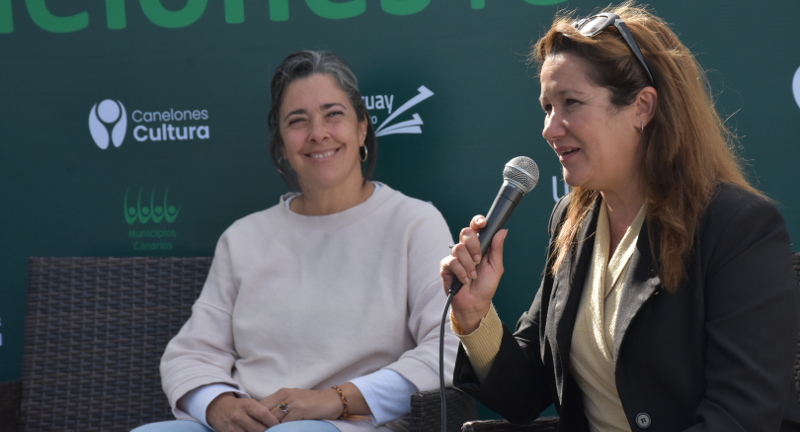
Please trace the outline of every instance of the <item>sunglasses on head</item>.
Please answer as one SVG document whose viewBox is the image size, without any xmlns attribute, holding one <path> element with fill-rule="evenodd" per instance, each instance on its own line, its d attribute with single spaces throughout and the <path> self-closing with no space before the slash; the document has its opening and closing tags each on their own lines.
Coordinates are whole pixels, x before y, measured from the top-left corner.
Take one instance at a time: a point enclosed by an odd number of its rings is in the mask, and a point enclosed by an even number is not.
<svg viewBox="0 0 800 432">
<path fill-rule="evenodd" d="M 611 13 L 603 13 L 576 21 L 573 25 L 582 35 L 592 38 L 607 28 L 612 26 L 616 27 L 620 34 L 627 44 L 639 62 L 643 67 L 649 78 L 651 83 L 655 86 L 655 81 L 648 65 L 641 51 L 632 34 L 625 23 L 617 14 Z"/>
</svg>

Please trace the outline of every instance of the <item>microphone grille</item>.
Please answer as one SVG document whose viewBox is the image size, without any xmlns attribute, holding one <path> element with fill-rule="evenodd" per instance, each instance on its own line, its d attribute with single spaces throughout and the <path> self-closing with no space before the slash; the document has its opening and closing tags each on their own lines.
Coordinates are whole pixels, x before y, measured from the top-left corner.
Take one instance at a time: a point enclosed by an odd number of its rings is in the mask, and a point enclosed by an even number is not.
<svg viewBox="0 0 800 432">
<path fill-rule="evenodd" d="M 503 172 L 504 180 L 509 182 L 520 188 L 523 194 L 530 192 L 537 184 L 539 179 L 539 170 L 537 165 L 531 158 L 524 156 L 519 156 L 510 160 L 505 166 Z"/>
</svg>

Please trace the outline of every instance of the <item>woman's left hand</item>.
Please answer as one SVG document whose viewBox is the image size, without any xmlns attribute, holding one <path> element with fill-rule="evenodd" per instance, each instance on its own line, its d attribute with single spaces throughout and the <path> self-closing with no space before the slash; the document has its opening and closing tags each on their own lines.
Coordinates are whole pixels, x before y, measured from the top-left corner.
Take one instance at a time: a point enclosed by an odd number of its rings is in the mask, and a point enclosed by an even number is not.
<svg viewBox="0 0 800 432">
<path fill-rule="evenodd" d="M 333 388 L 322 390 L 311 390 L 291 388 L 283 388 L 259 401 L 274 414 L 281 423 L 299 420 L 331 420 L 336 419 L 341 415 L 343 408 L 341 398 Z"/>
</svg>

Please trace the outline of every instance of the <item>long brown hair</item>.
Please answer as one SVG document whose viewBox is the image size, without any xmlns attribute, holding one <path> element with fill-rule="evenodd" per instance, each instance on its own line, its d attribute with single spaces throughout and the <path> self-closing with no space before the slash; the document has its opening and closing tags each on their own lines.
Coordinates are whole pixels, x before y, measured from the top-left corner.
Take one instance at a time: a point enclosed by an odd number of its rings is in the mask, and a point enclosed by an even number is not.
<svg viewBox="0 0 800 432">
<path fill-rule="evenodd" d="M 715 108 L 707 77 L 695 58 L 664 21 L 632 0 L 602 11 L 616 13 L 628 26 L 644 55 L 653 75 L 658 95 L 655 116 L 643 131 L 643 157 L 640 176 L 647 203 L 646 221 L 654 253 L 660 263 L 658 271 L 664 288 L 674 293 L 683 279 L 687 257 L 693 249 L 695 232 L 699 220 L 719 183 L 731 183 L 760 195 L 749 183 L 743 174 L 741 161 L 735 151 L 738 142 L 735 136 L 726 126 Z M 611 27 L 591 38 L 583 35 L 573 26 L 574 16 L 574 12 L 557 15 L 549 31 L 533 46 L 529 60 L 538 64 L 539 71 L 545 59 L 555 54 L 569 53 L 589 62 L 589 79 L 611 91 L 611 103 L 617 106 L 631 105 L 642 88 L 652 85 L 646 73 L 616 29 Z M 555 273 L 568 257 L 580 228 L 599 198 L 599 192 L 576 187 L 572 192 L 572 202 L 556 239 L 551 271 Z"/>
</svg>

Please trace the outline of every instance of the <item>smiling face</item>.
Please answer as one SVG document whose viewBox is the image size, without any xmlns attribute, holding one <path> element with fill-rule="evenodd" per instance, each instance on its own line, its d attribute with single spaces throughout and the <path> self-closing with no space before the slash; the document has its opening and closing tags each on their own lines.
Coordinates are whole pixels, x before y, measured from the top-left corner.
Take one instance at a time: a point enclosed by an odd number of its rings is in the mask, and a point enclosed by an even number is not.
<svg viewBox="0 0 800 432">
<path fill-rule="evenodd" d="M 293 82 L 287 87 L 279 112 L 279 126 L 283 144 L 283 155 L 296 173 L 301 189 L 304 193 L 315 192 L 337 188 L 345 191 L 352 187 L 354 191 L 358 191 L 363 183 L 363 178 L 359 156 L 359 147 L 364 145 L 367 127 L 366 119 L 359 119 L 348 97 L 332 77 L 325 74 L 314 74 Z"/>
<path fill-rule="evenodd" d="M 638 174 L 641 164 L 641 135 L 637 129 L 640 124 L 636 114 L 636 104 L 621 107 L 615 106 L 610 102 L 611 93 L 607 88 L 596 85 L 590 80 L 586 61 L 572 54 L 555 54 L 547 57 L 542 66 L 540 77 L 542 90 L 540 100 L 546 115 L 542 135 L 557 154 L 562 165 L 564 180 L 571 186 L 615 194 L 626 194 L 639 189 Z"/>
</svg>

